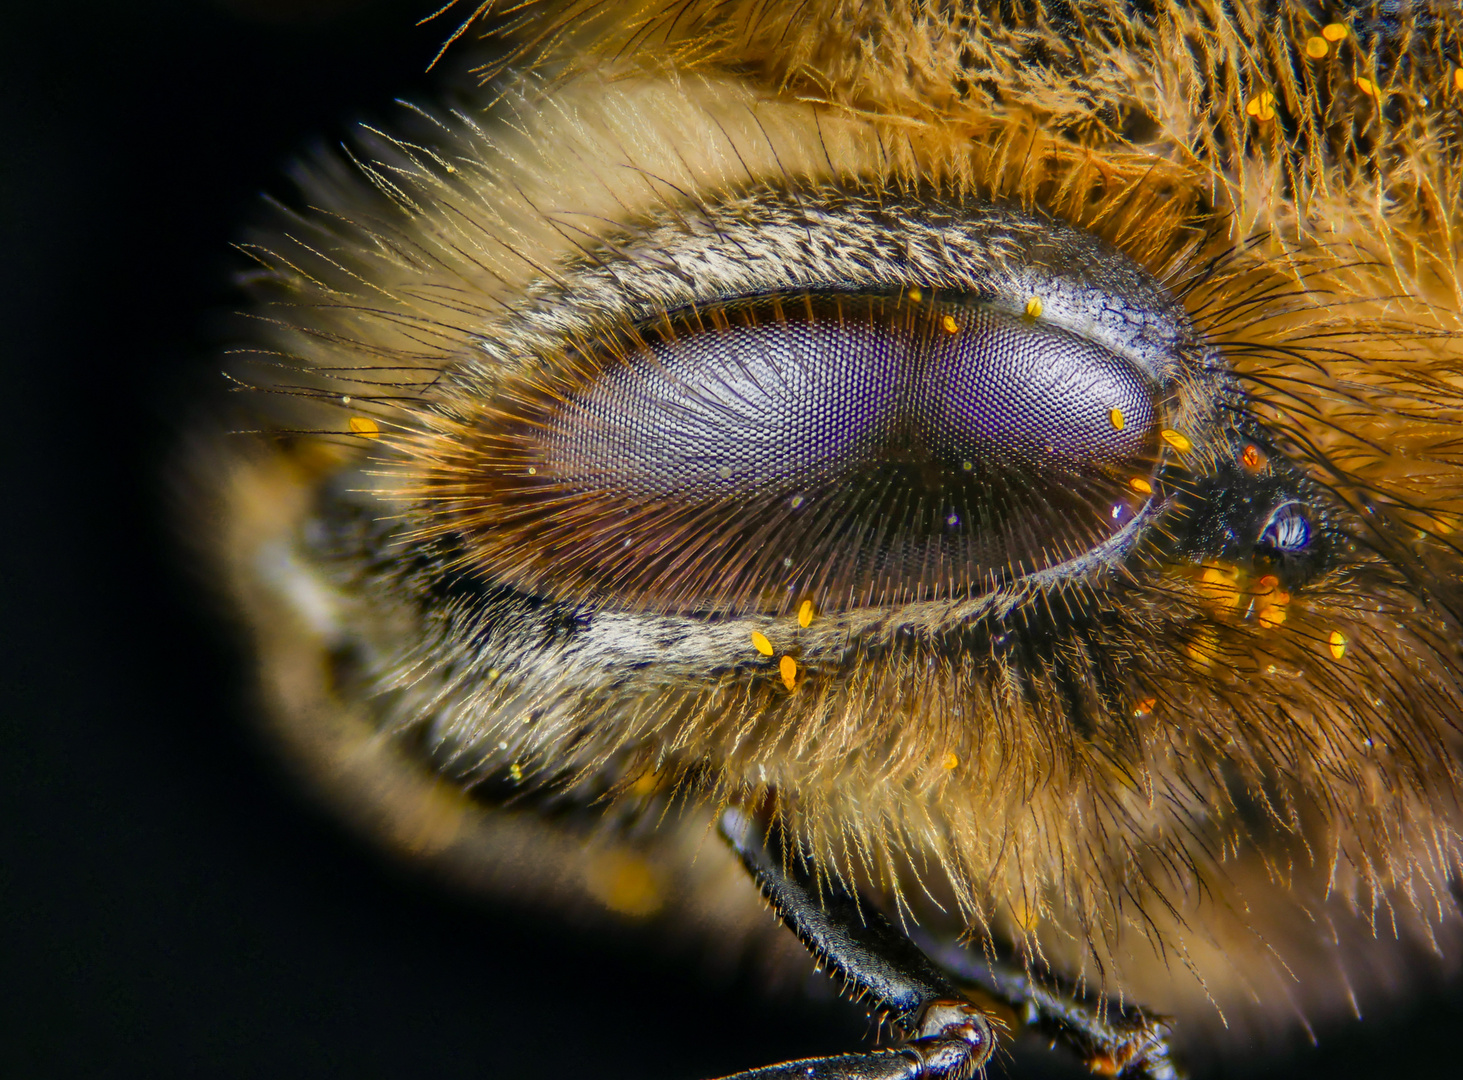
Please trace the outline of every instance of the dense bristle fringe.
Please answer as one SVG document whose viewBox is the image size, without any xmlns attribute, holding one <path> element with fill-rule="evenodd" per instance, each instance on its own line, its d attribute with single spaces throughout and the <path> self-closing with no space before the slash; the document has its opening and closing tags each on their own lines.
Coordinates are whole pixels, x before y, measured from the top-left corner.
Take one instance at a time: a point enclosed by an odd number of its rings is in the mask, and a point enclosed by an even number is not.
<svg viewBox="0 0 1463 1080">
<path fill-rule="evenodd" d="M 487 2 L 453 36 L 488 30 L 509 42 L 488 114 L 414 112 L 412 139 L 363 132 L 356 162 L 318 161 L 305 182 L 311 204 L 250 245 L 266 342 L 244 380 L 275 392 L 267 408 L 277 429 L 335 434 L 375 516 L 371 531 L 322 544 L 328 571 L 411 633 L 383 639 L 374 702 L 387 728 L 419 734 L 440 769 L 471 784 L 511 769 L 522 782 L 631 804 L 651 785 L 661 798 L 766 806 L 821 872 L 885 893 L 908 914 L 943 909 L 972 937 L 999 936 L 1105 990 L 1127 991 L 1137 940 L 1215 999 L 1290 992 L 1289 953 L 1332 956 L 1337 901 L 1377 932 L 1428 945 L 1455 908 L 1447 883 L 1458 870 L 1463 581 L 1463 367 L 1458 96 L 1452 92 L 1460 21 L 1349 11 L 1344 39 L 1321 38 L 1320 7 L 1171 4 L 1077 2 L 1002 23 L 980 6 L 841 0 L 608 4 Z M 471 541 L 497 519 L 478 500 L 483 435 L 502 426 L 507 391 L 561 395 L 543 365 L 587 332 L 634 331 L 699 289 L 747 296 L 777 251 L 715 261 L 705 251 L 764 218 L 795 233 L 815 217 L 886 229 L 901 202 L 1018 209 L 1092 232 L 1161 282 L 1204 346 L 1178 412 L 1195 444 L 1163 476 L 1178 503 L 1222 472 L 1287 460 L 1312 493 L 1334 557 L 1300 588 L 1219 562 L 1175 557 L 1182 522 L 1165 524 L 1121 569 L 1009 588 L 963 607 L 876 608 L 796 626 L 790 611 L 709 621 L 592 595 L 534 596 Z M 753 630 L 792 663 L 796 678 L 747 644 Z M 1252 941 L 1249 957 L 1218 976 L 1234 940 Z M 1282 886 L 1293 903 L 1276 915 L 1263 898 Z"/>
</svg>

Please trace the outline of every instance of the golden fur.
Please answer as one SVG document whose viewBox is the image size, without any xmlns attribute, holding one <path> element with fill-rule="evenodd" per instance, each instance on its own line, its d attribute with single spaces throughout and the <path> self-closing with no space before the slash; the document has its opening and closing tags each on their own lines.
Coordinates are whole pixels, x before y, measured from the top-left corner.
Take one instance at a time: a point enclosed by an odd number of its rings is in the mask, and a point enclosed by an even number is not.
<svg viewBox="0 0 1463 1080">
<path fill-rule="evenodd" d="M 1213 1019 L 1259 1028 L 1325 1019 L 1425 968 L 1426 953 L 1456 961 L 1460 683 L 1463 368 L 1459 228 L 1462 19 L 1421 8 L 1385 25 L 1368 9 L 1338 15 L 1339 40 L 1318 8 L 1175 4 L 1073 3 L 1064 21 L 1034 2 L 1009 6 L 839 0 L 489 3 L 457 35 L 499 37 L 483 87 L 454 112 L 415 111 L 409 136 L 363 132 L 355 164 L 322 161 L 306 183 L 308 204 L 255 242 L 264 356 L 285 374 L 239 376 L 288 393 L 256 396 L 261 428 L 308 433 L 239 457 L 224 481 L 224 552 L 261 655 L 270 712 L 331 785 L 413 848 L 445 849 L 504 889 L 594 899 L 633 916 L 663 910 L 751 935 L 753 900 L 705 836 L 707 811 L 729 800 L 770 805 L 824 871 L 851 879 L 940 934 L 1014 941 L 1058 972 L 1187 1020 L 1191 1040 Z M 1327 503 L 1341 558 L 1288 593 L 1242 564 L 1145 552 L 1070 582 L 1026 584 L 960 603 L 830 612 L 802 628 L 789 610 L 717 620 L 642 610 L 609 594 L 565 637 L 556 612 L 443 590 L 445 577 L 483 570 L 463 536 L 495 525 L 472 506 L 484 432 L 508 377 L 528 379 L 579 318 L 615 321 L 623 296 L 671 307 L 752 289 L 761 271 L 713 242 L 779 199 L 783 223 L 833 201 L 902 201 L 956 207 L 1008 206 L 1071 223 L 1122 252 L 1172 291 L 1240 389 L 1241 408 Z M 486 810 L 433 781 L 416 761 L 467 785 L 505 778 L 605 809 L 589 848 L 520 811 Z M 1190 389 L 1177 416 L 1197 443 L 1186 465 L 1194 492 L 1231 460 L 1214 398 Z M 1037 660 L 956 643 L 950 635 L 991 617 L 1040 643 Z M 744 645 L 753 629 L 800 659 L 796 693 Z M 876 218 L 840 223 L 846 244 L 879 244 Z M 643 869 L 640 893 L 605 868 L 604 852 Z M 1074 630 L 1072 611 L 1104 613 L 1100 638 Z M 812 255 L 808 277 L 848 278 L 829 256 Z M 556 849 L 552 872 L 524 865 L 535 843 Z M 663 268 L 681 257 L 692 286 Z"/>
</svg>

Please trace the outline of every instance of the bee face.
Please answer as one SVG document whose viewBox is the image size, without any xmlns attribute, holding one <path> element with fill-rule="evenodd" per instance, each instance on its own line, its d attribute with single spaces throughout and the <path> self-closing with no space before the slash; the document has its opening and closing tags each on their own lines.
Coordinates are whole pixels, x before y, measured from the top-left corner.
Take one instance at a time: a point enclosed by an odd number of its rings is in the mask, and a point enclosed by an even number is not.
<svg viewBox="0 0 1463 1080">
<path fill-rule="evenodd" d="M 397 839 L 520 894 L 757 937 L 755 898 L 729 905 L 737 868 L 702 849 L 711 811 L 759 807 L 822 874 L 908 914 L 933 940 L 994 942 L 1061 976 L 1179 1017 L 1184 1040 L 1326 1022 L 1434 949 L 1453 949 L 1459 681 L 1458 262 L 1457 18 L 1442 9 L 1225 12 L 1093 6 L 829 4 L 534 5 L 502 25 L 474 15 L 464 35 L 498 34 L 499 57 L 457 107 L 415 109 L 398 134 L 364 133 L 353 167 L 322 163 L 306 182 L 310 207 L 255 240 L 263 367 L 241 368 L 266 426 L 292 435 L 219 470 L 229 514 L 220 552 L 255 633 L 277 725 L 347 803 Z"/>
</svg>

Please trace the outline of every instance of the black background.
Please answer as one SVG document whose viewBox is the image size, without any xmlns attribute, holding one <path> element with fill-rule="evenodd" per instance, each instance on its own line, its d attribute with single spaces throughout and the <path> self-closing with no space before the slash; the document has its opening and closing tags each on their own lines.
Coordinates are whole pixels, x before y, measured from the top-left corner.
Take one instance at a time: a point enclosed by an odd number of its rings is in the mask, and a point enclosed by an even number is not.
<svg viewBox="0 0 1463 1080">
<path fill-rule="evenodd" d="M 391 118 L 394 96 L 427 98 L 434 79 L 423 71 L 448 27 L 412 28 L 428 4 L 339 0 L 45 4 L 12 0 L 0 18 L 0 466 L 3 705 L 0 709 L 0 1077 L 142 1076 L 577 1077 L 690 1080 L 791 1056 L 855 1048 L 868 1028 L 849 1006 L 764 997 L 749 973 L 712 981 L 643 940 L 608 940 L 456 894 L 378 858 L 293 788 L 249 723 L 245 672 L 169 524 L 169 470 L 197 403 L 219 393 L 218 352 L 234 332 L 231 277 L 244 263 L 229 247 L 259 207 L 260 192 L 291 193 L 281 171 L 315 140 L 336 141 L 354 119 Z M 1272 1070 L 1289 1076 L 1456 1075 L 1463 1006 L 1439 995 L 1402 1015 L 1371 1018 Z"/>
</svg>

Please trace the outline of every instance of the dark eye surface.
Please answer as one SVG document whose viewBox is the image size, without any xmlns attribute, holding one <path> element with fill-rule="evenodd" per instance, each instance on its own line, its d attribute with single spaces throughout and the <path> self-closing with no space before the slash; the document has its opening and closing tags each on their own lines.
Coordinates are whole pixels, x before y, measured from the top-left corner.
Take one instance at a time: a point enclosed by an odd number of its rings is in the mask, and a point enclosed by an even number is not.
<svg viewBox="0 0 1463 1080">
<path fill-rule="evenodd" d="M 1285 554 L 1300 552 L 1308 548 L 1311 541 L 1312 528 L 1303 508 L 1298 502 L 1287 502 L 1275 509 L 1261 530 L 1258 542 L 1259 548 Z"/>
<path fill-rule="evenodd" d="M 518 571 L 549 591 L 623 589 L 650 606 L 675 609 L 780 609 L 812 596 L 824 608 L 953 597 L 1079 558 L 1126 528 L 1149 497 L 1158 456 L 1159 405 L 1148 378 L 1120 356 L 1069 331 L 964 299 L 936 299 L 915 295 L 812 295 L 747 300 L 675 314 L 632 334 L 579 348 L 562 367 L 563 382 L 520 397 L 531 405 L 503 441 L 496 477 L 487 478 L 501 511 L 497 533 L 517 544 Z"/>
</svg>

